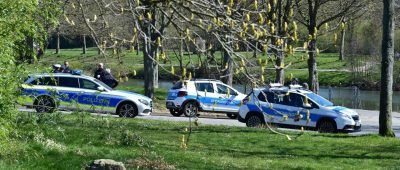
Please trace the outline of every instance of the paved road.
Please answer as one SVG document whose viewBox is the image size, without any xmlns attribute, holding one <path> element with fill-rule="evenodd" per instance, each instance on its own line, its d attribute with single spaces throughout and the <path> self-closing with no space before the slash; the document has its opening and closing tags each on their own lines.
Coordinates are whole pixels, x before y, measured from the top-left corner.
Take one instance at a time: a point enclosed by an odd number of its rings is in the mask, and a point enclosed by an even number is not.
<svg viewBox="0 0 400 170">
<path fill-rule="evenodd" d="M 377 134 L 379 130 L 379 111 L 359 110 L 355 110 L 360 114 L 360 118 L 362 122 L 362 131 L 360 132 L 350 133 L 354 135 L 371 134 Z M 232 126 L 245 127 L 245 124 L 228 118 L 222 114 L 214 114 L 202 113 L 198 121 L 200 124 L 213 125 L 221 125 Z M 170 121 L 188 121 L 189 118 L 185 117 L 174 117 L 167 113 L 157 112 L 149 116 L 139 116 L 136 118 L 145 119 L 157 120 Z M 400 138 L 400 113 L 394 112 L 392 119 L 393 128 L 396 134 L 396 137 Z M 32 112 L 35 111 L 31 109 L 19 108 L 20 111 L 25 111 Z M 94 115 L 103 115 L 101 114 L 91 113 Z M 68 111 L 63 113 L 69 113 Z"/>
</svg>

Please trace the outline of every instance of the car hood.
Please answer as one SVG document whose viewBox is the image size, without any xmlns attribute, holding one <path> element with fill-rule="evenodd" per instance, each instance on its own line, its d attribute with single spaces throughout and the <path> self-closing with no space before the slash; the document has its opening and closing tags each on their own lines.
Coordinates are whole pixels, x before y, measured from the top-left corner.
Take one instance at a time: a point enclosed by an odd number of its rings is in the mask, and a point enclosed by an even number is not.
<svg viewBox="0 0 400 170">
<path fill-rule="evenodd" d="M 144 95 L 132 92 L 120 90 L 114 90 L 110 91 L 110 94 L 112 94 L 121 96 L 132 97 L 144 99 L 151 101 L 151 99 L 146 96 L 144 96 Z"/>
<path fill-rule="evenodd" d="M 333 111 L 337 113 L 348 114 L 346 115 L 355 116 L 359 114 L 355 111 L 351 109 L 345 107 L 339 106 L 331 106 L 326 108 L 328 108 L 328 109 Z"/>
</svg>

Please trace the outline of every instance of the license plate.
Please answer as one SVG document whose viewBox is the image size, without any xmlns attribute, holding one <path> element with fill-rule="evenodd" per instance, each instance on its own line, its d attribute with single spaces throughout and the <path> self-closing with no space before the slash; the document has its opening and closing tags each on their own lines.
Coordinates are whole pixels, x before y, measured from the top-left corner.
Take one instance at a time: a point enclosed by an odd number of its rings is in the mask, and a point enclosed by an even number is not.
<svg viewBox="0 0 400 170">
<path fill-rule="evenodd" d="M 173 106 L 173 103 L 171 102 L 167 102 L 167 106 Z"/>
</svg>

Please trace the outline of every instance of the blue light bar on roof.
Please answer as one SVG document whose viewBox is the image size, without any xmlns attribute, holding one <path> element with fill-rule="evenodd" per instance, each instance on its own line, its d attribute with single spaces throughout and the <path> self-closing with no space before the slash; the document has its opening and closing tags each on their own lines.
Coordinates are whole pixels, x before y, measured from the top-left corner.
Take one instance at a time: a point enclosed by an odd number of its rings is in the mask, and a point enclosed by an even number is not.
<svg viewBox="0 0 400 170">
<path fill-rule="evenodd" d="M 76 69 L 77 70 L 72 70 L 71 73 L 73 75 L 81 75 L 82 74 L 82 70 Z"/>
</svg>

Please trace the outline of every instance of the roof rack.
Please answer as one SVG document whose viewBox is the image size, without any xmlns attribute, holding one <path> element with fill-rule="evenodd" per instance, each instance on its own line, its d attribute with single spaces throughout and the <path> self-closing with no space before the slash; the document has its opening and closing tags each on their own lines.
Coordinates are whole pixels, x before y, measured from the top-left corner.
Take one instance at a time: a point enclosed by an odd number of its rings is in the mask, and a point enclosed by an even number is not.
<svg viewBox="0 0 400 170">
<path fill-rule="evenodd" d="M 289 85 L 289 88 L 292 89 L 303 89 L 303 86 L 302 86 L 298 84 L 293 84 L 295 85 Z"/>
<path fill-rule="evenodd" d="M 269 90 L 272 91 L 276 91 L 287 92 L 289 88 L 282 85 L 283 84 L 277 83 L 270 83 L 268 87 Z"/>
<path fill-rule="evenodd" d="M 270 83 L 269 86 L 270 88 L 277 87 L 282 87 L 284 86 L 280 83 Z"/>
<path fill-rule="evenodd" d="M 220 80 L 212 79 L 203 79 L 199 78 L 201 79 L 197 78 L 193 78 L 189 80 L 192 81 L 217 81 L 222 82 Z"/>
</svg>

